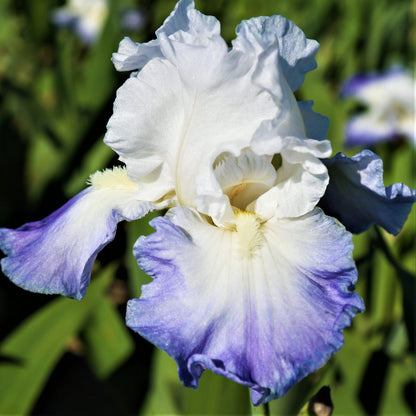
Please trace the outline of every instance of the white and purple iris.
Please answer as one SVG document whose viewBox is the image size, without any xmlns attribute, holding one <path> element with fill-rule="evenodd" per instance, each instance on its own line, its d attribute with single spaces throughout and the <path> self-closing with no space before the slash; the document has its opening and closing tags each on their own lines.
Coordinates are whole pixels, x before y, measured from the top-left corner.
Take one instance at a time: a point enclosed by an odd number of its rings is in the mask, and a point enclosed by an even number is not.
<svg viewBox="0 0 416 416">
<path fill-rule="evenodd" d="M 68 0 L 66 5 L 60 8 L 56 9 L 52 15 L 52 20 L 56 25 L 68 27 L 72 28 L 82 41 L 88 45 L 94 43 L 100 34 L 108 18 L 110 6 L 108 0 Z M 143 24 L 144 20 L 143 16 L 138 10 L 132 9 L 127 9 L 123 11 L 122 20 L 122 25 L 124 29 L 131 30 L 139 29 Z"/>
<path fill-rule="evenodd" d="M 355 75 L 346 82 L 341 92 L 342 97 L 353 97 L 366 107 L 365 111 L 353 117 L 346 126 L 346 146 L 371 146 L 386 141 L 391 141 L 401 137 L 416 145 L 416 117 L 415 102 L 416 84 L 411 75 L 401 68 L 396 67 L 382 74 L 367 74 Z"/>
<path fill-rule="evenodd" d="M 401 183 L 384 188 L 381 159 L 367 150 L 350 159 L 340 153 L 330 160 L 331 146 L 325 138 L 328 119 L 312 111 L 312 101 L 296 102 L 293 92 L 302 85 L 306 72 L 314 68 L 318 43 L 308 39 L 294 23 L 280 16 L 254 18 L 239 24 L 231 49 L 221 37 L 219 21 L 196 11 L 192 0 L 181 0 L 150 43 L 136 44 L 126 37 L 112 58 L 117 70 L 135 71 L 119 90 L 104 142 L 119 154 L 126 167 L 95 173 L 90 179 L 90 186 L 44 220 L 24 225 L 16 230 L 0 229 L 0 246 L 7 256 L 1 262 L 4 273 L 20 287 L 36 292 L 61 294 L 81 300 L 89 283 L 92 264 L 98 252 L 114 237 L 117 221 L 138 219 L 153 209 L 169 208 L 167 215 L 151 221 L 157 232 L 148 237 L 140 237 L 133 248 L 140 267 L 155 279 L 143 288 L 142 297 L 128 302 L 127 325 L 177 360 L 180 378 L 185 385 L 196 388 L 205 368 L 250 387 L 255 406 L 281 396 L 295 383 L 324 364 L 343 344 L 342 330 L 350 324 L 355 314 L 363 310 L 362 300 L 353 290 L 358 275 L 352 257 L 351 232 L 362 232 L 375 222 L 395 234 L 399 232 L 415 199 L 415 193 Z"/>
</svg>

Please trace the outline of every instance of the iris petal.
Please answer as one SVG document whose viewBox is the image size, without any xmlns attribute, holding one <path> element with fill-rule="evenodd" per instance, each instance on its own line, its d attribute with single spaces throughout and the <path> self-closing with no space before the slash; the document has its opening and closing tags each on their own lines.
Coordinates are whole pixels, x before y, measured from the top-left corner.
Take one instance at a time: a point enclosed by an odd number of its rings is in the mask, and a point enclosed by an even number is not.
<svg viewBox="0 0 416 416">
<path fill-rule="evenodd" d="M 281 149 L 276 148 L 276 153 L 280 153 L 282 160 L 282 166 L 277 170 L 276 185 L 259 197 L 254 204 L 255 212 L 264 218 L 269 218 L 275 216 L 280 218 L 301 216 L 312 210 L 323 195 L 329 181 L 328 173 L 326 168 L 319 158 L 324 154 L 328 155 L 332 152 L 329 142 L 325 140 L 321 141 L 310 139 L 306 139 L 302 140 L 295 137 L 287 137 L 282 143 Z"/>
<path fill-rule="evenodd" d="M 220 36 L 219 22 L 214 17 L 206 16 L 195 10 L 193 1 L 181 0 L 156 34 L 157 38 L 152 44 L 137 45 L 126 39 L 119 45 L 124 52 L 122 59 L 131 70 L 135 58 L 140 59 L 141 70 L 135 74 L 119 89 L 114 107 L 114 113 L 109 122 L 105 142 L 116 151 L 127 166 L 130 177 L 137 182 L 145 181 L 146 185 L 140 187 L 140 198 L 153 199 L 175 191 L 179 205 L 191 206 L 205 212 L 198 202 L 207 199 L 219 200 L 218 212 L 223 211 L 224 197 L 213 171 L 213 164 L 219 155 L 227 151 L 237 158 L 243 149 L 249 147 L 259 155 L 273 155 L 286 137 L 305 138 L 305 129 L 301 112 L 291 89 L 303 81 L 305 72 L 315 67 L 314 55 L 317 49 L 317 43 L 306 38 L 299 28 L 282 17 L 243 22 L 231 50 Z M 307 104 L 303 109 L 309 114 L 307 130 L 311 132 L 310 119 L 317 119 Z M 321 126 L 312 135 L 322 135 L 322 122 Z"/>
<path fill-rule="evenodd" d="M 118 51 L 112 55 L 112 61 L 117 71 L 129 71 L 142 68 L 149 60 L 158 57 L 162 57 L 158 40 L 152 40 L 143 44 L 136 43 L 126 36 L 120 43 L 119 46 Z"/>
<path fill-rule="evenodd" d="M 338 223 L 318 209 L 296 220 L 273 219 L 251 230 L 254 240 L 248 241 L 237 231 L 225 231 L 209 224 L 190 209 L 179 207 L 169 211 L 169 218 L 158 218 L 151 223 L 158 231 L 149 237 L 139 239 L 135 247 L 135 254 L 141 267 L 154 278 L 153 282 L 143 287 L 142 298 L 129 301 L 126 324 L 173 357 L 178 363 L 180 377 L 185 385 L 196 388 L 202 372 L 207 369 L 252 388 L 252 401 L 257 405 L 282 395 L 295 383 L 324 364 L 343 344 L 342 330 L 351 323 L 352 317 L 363 308 L 361 298 L 351 291 L 356 278 L 356 271 L 351 255 L 351 235 Z M 251 214 L 247 214 L 249 228 Z"/>
<path fill-rule="evenodd" d="M 2 271 L 15 284 L 29 291 L 50 294 L 60 294 L 80 300 L 85 294 L 90 278 L 93 263 L 99 251 L 114 238 L 117 223 L 122 220 L 133 220 L 141 217 L 154 208 L 152 204 L 135 200 L 136 188 L 133 183 L 131 187 L 89 187 L 77 195 L 56 211 L 42 220 L 25 224 L 16 230 L 0 228 L 0 249 L 8 256 L 1 260 Z"/>
<path fill-rule="evenodd" d="M 215 74 L 210 80 L 211 85 L 201 84 L 199 88 L 185 84 L 178 69 L 169 60 L 156 58 L 151 61 L 134 77 L 129 78 L 118 92 L 114 107 L 114 113 L 109 122 L 105 142 L 115 150 L 126 165 L 131 178 L 137 182 L 154 171 L 160 172 L 152 186 L 146 188 L 154 199 L 154 190 L 160 191 L 160 197 L 166 192 L 175 189 L 180 204 L 194 206 L 195 194 L 216 193 L 221 190 L 215 179 L 212 167 L 215 158 L 225 150 L 237 155 L 245 147 L 249 146 L 254 134 L 264 120 L 275 118 L 279 110 L 272 96 L 252 82 L 252 73 L 253 69 L 235 55 L 230 54 L 223 60 L 214 60 L 217 67 Z M 199 72 L 199 58 L 202 47 L 188 55 L 189 61 L 181 67 L 182 72 L 186 66 L 195 73 Z M 142 193 L 140 198 L 148 199 L 150 194 Z M 198 83 L 199 77 L 193 77 Z"/>
<path fill-rule="evenodd" d="M 194 45 L 203 44 L 208 42 L 210 38 L 216 37 L 219 41 L 220 25 L 217 19 L 211 16 L 206 16 L 195 9 L 193 0 L 181 0 L 176 5 L 173 11 L 163 24 L 156 32 L 157 39 L 141 44 L 137 43 L 126 37 L 120 43 L 118 52 L 113 54 L 112 60 L 115 66 L 118 71 L 127 71 L 136 69 L 140 69 L 153 58 L 162 57 L 166 55 L 174 59 L 174 42 L 188 33 L 187 42 Z"/>
<path fill-rule="evenodd" d="M 336 217 L 350 231 L 354 233 L 361 233 L 374 224 L 380 225 L 390 233 L 395 235 L 399 233 L 409 214 L 415 199 L 416 192 L 401 183 L 396 183 L 386 188 L 383 182 L 383 167 L 382 160 L 375 154 L 369 150 L 364 150 L 350 159 L 341 152 L 330 159 L 322 159 L 329 171 L 330 181 L 325 193 L 319 204 L 326 214 Z"/>
<path fill-rule="evenodd" d="M 237 39 L 233 42 L 233 46 L 237 49 L 247 52 L 252 52 L 259 54 L 271 47 L 278 49 L 284 76 L 293 92 L 302 86 L 306 73 L 316 68 L 316 63 L 314 58 L 319 48 L 319 44 L 314 40 L 307 39 L 303 32 L 291 21 L 281 16 L 266 17 L 262 16 L 243 21 L 237 28 Z"/>
</svg>

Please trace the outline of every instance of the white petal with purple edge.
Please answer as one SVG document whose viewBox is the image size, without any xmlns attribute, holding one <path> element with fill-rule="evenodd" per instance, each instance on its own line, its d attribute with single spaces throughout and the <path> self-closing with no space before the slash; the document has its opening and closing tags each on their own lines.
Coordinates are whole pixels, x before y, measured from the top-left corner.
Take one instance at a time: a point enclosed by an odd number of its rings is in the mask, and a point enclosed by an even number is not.
<svg viewBox="0 0 416 416">
<path fill-rule="evenodd" d="M 390 233 L 395 235 L 399 233 L 405 222 L 416 199 L 416 192 L 400 182 L 385 188 L 383 181 L 383 166 L 381 158 L 369 150 L 365 150 L 350 158 L 340 152 L 332 158 L 323 160 L 329 171 L 330 181 L 325 193 L 319 204 L 326 214 L 336 217 L 350 231 L 354 233 L 361 233 L 374 224 L 380 225 Z"/>
<path fill-rule="evenodd" d="M 180 206 L 169 211 L 167 218 L 157 218 L 151 223 L 158 230 L 152 236 L 139 238 L 134 250 L 140 266 L 155 280 L 142 288 L 142 297 L 128 302 L 127 325 L 173 357 L 178 363 L 180 377 L 185 385 L 196 388 L 203 370 L 209 369 L 251 388 L 253 404 L 258 405 L 283 395 L 295 383 L 324 364 L 343 344 L 342 330 L 351 324 L 352 317 L 364 308 L 361 298 L 352 291 L 357 275 L 351 253 L 352 248 L 351 235 L 338 223 L 318 209 L 298 219 L 272 219 L 262 224 L 258 223 L 253 213 L 242 213 L 236 231 L 226 231 L 209 224 L 195 212 Z"/>
<path fill-rule="evenodd" d="M 60 294 L 80 300 L 85 294 L 90 278 L 93 263 L 99 251 L 114 238 L 118 221 L 141 218 L 150 211 L 160 207 L 156 204 L 138 201 L 135 196 L 138 187 L 128 180 L 123 169 L 116 169 L 112 171 L 100 172 L 91 177 L 91 181 L 93 185 L 81 192 L 56 211 L 42 220 L 26 224 L 15 230 L 0 228 L 0 249 L 8 256 L 1 260 L 1 266 L 4 273 L 15 284 L 29 291 L 51 294 Z"/>
</svg>

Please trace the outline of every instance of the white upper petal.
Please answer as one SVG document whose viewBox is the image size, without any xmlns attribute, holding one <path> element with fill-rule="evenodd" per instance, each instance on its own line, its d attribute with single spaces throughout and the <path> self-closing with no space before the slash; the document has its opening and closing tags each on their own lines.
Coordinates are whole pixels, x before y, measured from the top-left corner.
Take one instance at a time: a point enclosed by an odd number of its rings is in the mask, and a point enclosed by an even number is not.
<svg viewBox="0 0 416 416">
<path fill-rule="evenodd" d="M 246 210 L 251 203 L 275 184 L 276 176 L 276 171 L 271 162 L 271 158 L 267 156 L 261 156 L 257 155 L 248 149 L 245 149 L 239 157 L 235 157 L 231 154 L 224 154 L 214 168 L 215 177 L 221 190 L 221 193 L 215 193 L 198 195 L 196 199 L 196 205 L 199 211 L 211 217 L 216 224 L 227 226 L 235 223 L 235 218 L 234 211 L 236 208 L 240 210 Z"/>
<path fill-rule="evenodd" d="M 165 22 L 156 32 L 157 39 L 141 44 L 134 42 L 128 38 L 124 38 L 120 43 L 118 52 L 113 54 L 112 60 L 115 66 L 118 71 L 125 71 L 137 69 L 141 69 L 147 62 L 156 57 L 169 56 L 174 60 L 174 46 L 175 40 L 186 37 L 186 42 L 195 46 L 207 43 L 208 39 L 216 36 L 219 41 L 223 42 L 219 35 L 220 27 L 218 20 L 211 16 L 205 16 L 194 8 L 194 2 L 190 0 L 181 0 L 176 4 L 175 8 Z"/>
<path fill-rule="evenodd" d="M 120 45 L 118 62 L 125 68 L 131 68 L 140 61 L 143 68 L 128 80 L 118 91 L 113 114 L 109 122 L 105 142 L 115 150 L 127 167 L 129 178 L 139 185 L 138 196 L 143 200 L 155 201 L 169 194 L 175 194 L 178 204 L 193 207 L 211 216 L 216 223 L 227 222 L 233 214 L 226 192 L 214 173 L 214 164 L 219 156 L 227 153 L 237 158 L 245 148 L 251 148 L 257 155 L 271 158 L 273 154 L 285 151 L 280 181 L 295 186 L 299 180 L 306 181 L 303 187 L 313 187 L 313 192 L 297 192 L 296 195 L 309 199 L 293 210 L 292 216 L 301 215 L 313 207 L 327 183 L 325 171 L 315 158 L 328 156 L 328 142 L 323 142 L 315 148 L 305 138 L 306 134 L 302 114 L 291 89 L 303 79 L 307 68 L 311 69 L 316 46 L 314 42 L 307 40 L 298 27 L 281 17 L 244 22 L 231 50 L 220 36 L 220 24 L 214 17 L 206 16 L 195 10 L 192 0 L 181 0 L 158 32 L 154 44 L 136 45 L 125 39 Z M 326 147 L 325 151 L 315 151 L 319 147 Z M 284 193 L 291 191 L 285 184 Z M 288 179 L 289 174 L 293 174 L 293 181 Z M 284 209 L 281 216 L 289 215 Z M 295 147 L 293 138 L 299 139 Z M 146 55 L 142 46 L 150 52 Z"/>
<path fill-rule="evenodd" d="M 236 54 L 229 54 L 215 63 L 217 67 L 201 86 L 184 83 L 181 72 L 184 67 L 193 67 L 196 75 L 199 71 L 199 50 L 195 49 L 189 56 L 189 60 L 179 71 L 169 60 L 156 58 L 149 62 L 136 76 L 128 79 L 118 92 L 114 107 L 114 113 L 108 124 L 108 131 L 104 141 L 120 155 L 121 160 L 126 163 L 130 178 L 136 181 L 158 169 L 160 174 L 154 184 L 161 198 L 165 192 L 175 189 L 180 203 L 193 206 L 196 193 L 218 190 L 211 165 L 220 153 L 227 151 L 238 154 L 242 148 L 249 146 L 252 137 L 263 121 L 274 118 L 279 111 L 274 98 L 266 91 L 262 90 L 252 82 L 252 69 Z M 143 199 L 148 197 L 142 194 Z"/>
<path fill-rule="evenodd" d="M 266 17 L 262 16 L 243 21 L 237 28 L 237 38 L 233 41 L 233 45 L 236 49 L 257 54 L 260 54 L 269 48 L 272 48 L 278 51 L 284 75 L 292 91 L 297 90 L 302 84 L 306 73 L 316 67 L 316 63 L 314 57 L 319 48 L 319 44 L 314 40 L 307 39 L 302 31 L 291 21 L 281 16 Z"/>
<path fill-rule="evenodd" d="M 154 58 L 162 56 L 158 40 L 153 40 L 143 44 L 136 43 L 126 36 L 119 44 L 119 48 L 117 53 L 113 53 L 112 57 L 112 61 L 115 67 L 119 71 L 128 71 L 141 68 L 149 61 Z"/>
<path fill-rule="evenodd" d="M 276 149 L 276 153 L 280 154 L 282 163 L 277 172 L 275 186 L 258 198 L 255 202 L 253 210 L 263 218 L 269 218 L 273 216 L 277 218 L 289 218 L 298 217 L 305 214 L 314 208 L 324 193 L 329 181 L 329 176 L 326 167 L 319 159 L 330 156 L 331 148 L 328 141 L 317 141 L 312 139 L 304 140 L 296 138 L 286 138 L 284 145 L 281 149 Z"/>
</svg>

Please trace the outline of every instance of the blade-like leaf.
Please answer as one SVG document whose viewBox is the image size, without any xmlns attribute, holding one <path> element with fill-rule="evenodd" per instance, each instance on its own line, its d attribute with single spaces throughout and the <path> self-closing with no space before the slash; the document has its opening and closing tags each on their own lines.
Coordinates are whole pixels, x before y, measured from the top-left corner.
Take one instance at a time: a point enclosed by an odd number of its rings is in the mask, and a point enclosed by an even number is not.
<svg viewBox="0 0 416 416">
<path fill-rule="evenodd" d="M 246 415 L 250 414 L 249 396 L 247 388 L 223 377 L 216 375 L 209 371 L 204 372 L 201 378 L 199 386 L 196 391 L 183 386 L 178 377 L 176 362 L 164 352 L 159 349 L 155 351 L 154 358 L 152 376 L 152 385 L 148 395 L 147 400 L 142 410 L 141 415 L 194 415 L 198 414 L 213 415 Z"/>
<path fill-rule="evenodd" d="M 106 298 L 101 298 L 98 302 L 85 328 L 84 334 L 86 345 L 87 359 L 97 377 L 102 379 L 108 376 L 122 363 L 127 359 L 134 349 L 134 344 L 123 320 L 113 305 Z"/>
<path fill-rule="evenodd" d="M 110 281 L 115 267 L 109 266 L 91 284 L 84 300 L 80 302 L 64 298 L 58 298 L 54 300 L 23 322 L 13 333 L 8 336 L 0 346 L 0 355 L 8 357 L 14 361 L 0 362 L 0 414 L 27 414 L 30 410 L 47 379 L 60 357 L 64 353 L 69 339 L 79 330 L 96 306 Z"/>
</svg>

